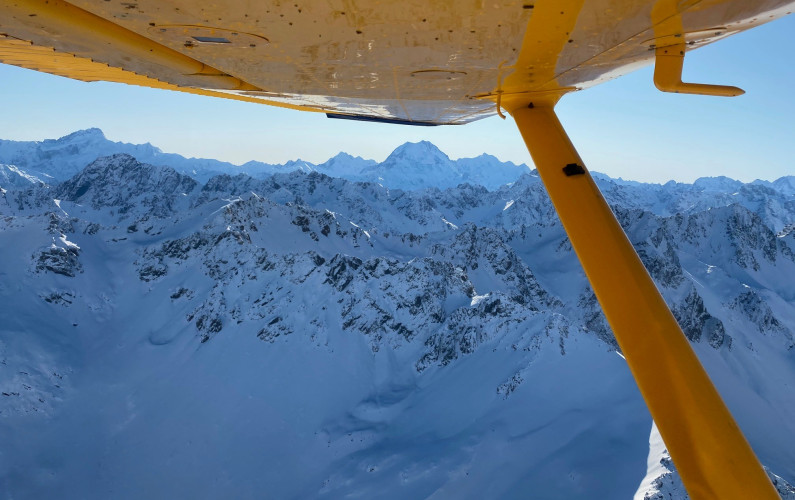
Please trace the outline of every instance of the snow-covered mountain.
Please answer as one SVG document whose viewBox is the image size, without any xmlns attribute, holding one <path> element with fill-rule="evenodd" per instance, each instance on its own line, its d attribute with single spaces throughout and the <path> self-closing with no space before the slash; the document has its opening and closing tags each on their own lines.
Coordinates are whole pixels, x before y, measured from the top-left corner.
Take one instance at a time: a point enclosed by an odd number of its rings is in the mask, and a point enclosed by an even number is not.
<svg viewBox="0 0 795 500">
<path fill-rule="evenodd" d="M 41 141 L 12 141 L 0 139 L 0 163 L 10 164 L 40 179 L 48 178 L 58 182 L 69 179 L 98 157 L 116 154 L 128 154 L 139 160 L 153 165 L 168 166 L 203 183 L 216 174 L 232 172 L 248 173 L 249 175 L 268 174 L 279 166 L 256 162 L 250 162 L 240 167 L 230 163 L 209 159 L 186 158 L 180 155 L 163 152 L 158 148 L 148 143 L 140 145 L 109 141 L 100 129 L 92 128 L 75 132 L 61 138 Z"/>
<path fill-rule="evenodd" d="M 66 181 L 0 191 L 0 493 L 12 498 L 128 498 L 153 497 L 248 498 L 687 498 L 539 179 L 529 173 L 495 190 L 471 183 L 445 189 L 405 190 L 329 177 L 321 166 L 256 179 L 246 175 L 218 175 L 203 185 L 171 168 L 149 166 L 123 154 L 98 159 Z M 692 184 L 648 185 L 599 177 L 606 196 L 698 354 L 784 498 L 795 498 L 795 404 L 791 395 L 795 381 L 795 245 L 793 196 L 760 183 L 740 185 L 723 179 Z M 407 161 L 422 171 L 443 171 L 451 160 L 428 144 L 405 145 L 389 165 Z M 363 169 L 391 176 L 389 169 L 358 159 Z"/>
<path fill-rule="evenodd" d="M 98 157 L 116 154 L 128 154 L 145 163 L 160 166 L 168 166 L 204 184 L 213 176 L 221 174 L 233 175 L 244 174 L 257 178 L 264 178 L 277 173 L 318 171 L 331 176 L 356 181 L 379 183 L 392 189 L 442 188 L 453 187 L 465 182 L 481 185 L 491 189 L 513 182 L 530 169 L 526 166 L 500 161 L 489 155 L 453 161 L 429 142 L 407 143 L 399 147 L 381 164 L 342 152 L 319 166 L 299 159 L 280 165 L 251 161 L 240 166 L 216 160 L 188 158 L 175 154 L 165 153 L 150 144 L 138 145 L 108 141 L 100 129 L 93 128 L 76 132 L 59 139 L 33 142 L 0 140 L 0 164 L 7 163 L 26 175 L 49 183 L 66 181 Z M 3 177 L 4 169 L 0 168 L 0 186 L 12 185 Z M 20 186 L 17 180 L 13 185 Z"/>
<path fill-rule="evenodd" d="M 767 181 L 759 180 L 754 181 L 754 184 L 759 184 L 773 189 L 786 195 L 795 195 L 795 176 L 786 176 L 776 180 L 772 182 Z"/>
<path fill-rule="evenodd" d="M 24 170 L 19 168 L 14 165 L 8 165 L 0 164 L 0 189 L 21 189 L 28 188 L 32 185 L 41 184 L 46 184 L 44 181 L 34 175 L 30 174 Z M 47 178 L 48 181 L 52 182 L 52 178 Z"/>
<path fill-rule="evenodd" d="M 790 182 L 795 182 L 795 176 L 783 177 L 772 183 L 759 180 L 746 184 L 725 177 L 697 179 L 693 184 L 679 183 L 671 181 L 663 185 L 638 183 L 612 179 L 603 175 L 597 175 L 597 183 L 606 197 L 616 204 L 651 211 L 660 215 L 670 215 L 700 212 L 711 208 L 722 207 L 738 204 L 758 214 L 765 222 L 776 231 L 781 231 L 792 222 L 795 211 L 795 192 L 789 190 Z"/>
<path fill-rule="evenodd" d="M 384 162 L 366 167 L 351 179 L 378 183 L 394 189 L 411 190 L 432 187 L 443 189 L 457 186 L 463 183 L 480 185 L 492 190 L 515 181 L 524 174 L 530 173 L 527 165 L 518 165 L 508 162 L 500 162 L 497 158 L 485 154 L 475 158 L 467 158 L 454 161 L 429 141 L 423 141 L 416 143 L 407 143 L 397 148 Z M 333 176 L 347 177 L 328 173 Z"/>
<path fill-rule="evenodd" d="M 455 163 L 431 143 L 426 141 L 422 141 L 418 143 L 407 143 L 399 147 L 389 155 L 383 163 L 370 167 L 362 172 L 363 177 L 373 179 L 387 187 L 400 187 L 404 189 L 415 189 L 427 187 L 425 178 L 430 178 L 446 184 L 438 187 L 444 188 L 450 187 L 450 183 L 455 182 L 450 173 L 455 171 Z"/>
<path fill-rule="evenodd" d="M 359 175 L 363 170 L 376 165 L 378 163 L 374 160 L 370 160 L 359 157 L 355 157 L 347 153 L 342 152 L 316 167 L 317 171 L 333 177 L 352 179 Z"/>
</svg>

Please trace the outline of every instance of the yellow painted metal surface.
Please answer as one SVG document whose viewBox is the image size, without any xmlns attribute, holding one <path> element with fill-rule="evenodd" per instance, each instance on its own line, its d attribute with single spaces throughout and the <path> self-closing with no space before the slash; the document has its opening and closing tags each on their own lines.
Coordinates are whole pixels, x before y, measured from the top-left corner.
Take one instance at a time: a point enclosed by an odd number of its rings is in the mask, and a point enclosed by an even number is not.
<svg viewBox="0 0 795 500">
<path fill-rule="evenodd" d="M 655 38 L 649 48 L 655 49 L 655 68 L 653 82 L 658 89 L 665 92 L 708 95 L 728 97 L 742 95 L 745 91 L 733 86 L 698 83 L 686 83 L 682 81 L 682 75 L 685 56 L 688 44 L 695 44 L 698 37 L 704 35 L 716 37 L 720 37 L 729 32 L 727 27 L 718 26 L 698 32 L 689 32 L 685 30 L 679 0 L 659 0 L 652 10 L 652 19 L 654 24 Z M 695 5 L 699 3 L 693 0 L 688 0 L 683 3 Z"/>
<path fill-rule="evenodd" d="M 0 34 L 0 61 L 28 69 L 35 70 L 86 82 L 106 81 L 173 91 L 177 91 L 219 98 L 228 98 L 255 103 L 263 103 L 262 100 L 235 93 L 231 94 L 220 91 L 198 88 L 182 87 L 118 68 L 48 48 L 34 46 L 29 42 L 19 40 Z M 306 108 L 278 102 L 268 103 L 275 106 L 307 111 L 318 111 L 312 108 Z"/>
<path fill-rule="evenodd" d="M 779 499 L 776 491 L 721 399 L 629 241 L 568 138 L 550 105 L 529 107 L 525 105 L 510 109 L 569 237 L 686 488 L 692 499 L 754 500 Z M 570 176 L 563 172 L 567 164 Z"/>
<path fill-rule="evenodd" d="M 143 37 L 138 37 L 114 24 L 59 0 L 50 0 L 46 2 L 32 2 L 35 12 L 24 2 L 14 2 L 13 9 L 7 7 L 3 13 L 34 18 L 44 26 L 46 32 L 58 31 L 61 36 L 80 41 L 86 48 L 74 51 L 85 55 L 78 57 L 75 53 L 51 48 L 48 44 L 36 45 L 29 41 L 9 35 L 6 31 L 0 29 L 0 62 L 87 82 L 104 81 L 121 83 L 259 103 L 263 103 L 262 99 L 247 96 L 244 91 L 256 88 L 206 65 L 164 47 L 160 47 Z M 149 64 L 155 60 L 165 72 L 153 71 L 149 68 L 138 68 L 149 73 L 138 73 L 125 69 L 131 66 L 119 63 L 115 66 L 103 63 L 90 57 L 106 50 L 110 45 L 121 59 L 139 58 Z M 150 75 L 155 75 L 167 79 L 170 75 L 184 73 L 193 79 L 193 86 L 184 85 L 180 86 Z M 318 110 L 288 103 L 266 102 L 271 105 L 307 111 Z M 206 89 L 207 83 L 213 83 L 212 87 Z"/>
<path fill-rule="evenodd" d="M 29 43 L 30 49 L 0 56 L 0 61 L 52 72 L 52 65 L 40 64 L 41 48 L 136 74 L 173 86 L 301 109 L 435 123 L 460 124 L 497 113 L 497 101 L 532 93 L 554 96 L 594 85 L 654 62 L 655 48 L 685 39 L 686 51 L 789 13 L 795 0 L 306 0 L 277 1 L 219 0 L 209 2 L 191 0 L 0 0 L 0 35 Z M 85 64 L 59 66 L 57 74 L 83 79 Z M 116 81 L 117 72 L 95 73 L 94 78 Z"/>
<path fill-rule="evenodd" d="M 685 42 L 656 48 L 655 65 L 653 81 L 657 89 L 665 92 L 732 97 L 741 95 L 745 93 L 742 89 L 734 86 L 697 83 L 687 83 L 682 81 L 685 50 Z"/>
</svg>

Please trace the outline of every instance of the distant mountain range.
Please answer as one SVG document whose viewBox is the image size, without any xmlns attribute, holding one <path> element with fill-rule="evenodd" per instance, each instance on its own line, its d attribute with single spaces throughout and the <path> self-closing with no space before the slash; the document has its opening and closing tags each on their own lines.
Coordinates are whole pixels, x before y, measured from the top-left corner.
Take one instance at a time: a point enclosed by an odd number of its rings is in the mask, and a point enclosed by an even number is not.
<svg viewBox="0 0 795 500">
<path fill-rule="evenodd" d="M 497 187 L 492 173 L 477 173 L 492 157 L 452 161 L 428 143 L 402 145 L 382 164 L 341 154 L 318 167 L 298 161 L 253 177 L 235 168 L 205 179 L 221 162 L 190 160 L 140 145 L 140 155 L 182 162 L 180 168 L 147 164 L 124 152 L 104 156 L 109 142 L 92 130 L 41 143 L 0 143 L 0 299 L 0 496 L 12 498 L 261 498 L 525 498 L 685 500 L 686 495 L 538 176 L 528 169 Z M 644 184 L 596 175 L 600 188 L 783 498 L 795 500 L 795 398 L 795 199 L 790 178 L 745 184 L 726 178 L 700 179 L 695 183 Z M 418 177 L 459 184 L 447 188 L 416 182 Z"/>
<path fill-rule="evenodd" d="M 380 183 L 386 187 L 398 189 L 413 189 L 430 187 L 445 188 L 464 183 L 482 185 L 490 189 L 512 182 L 530 170 L 527 166 L 504 162 L 485 154 L 475 158 L 451 160 L 430 142 L 407 143 L 399 147 L 382 163 L 340 153 L 319 166 L 299 159 L 282 164 L 270 164 L 254 161 L 240 165 L 209 159 L 186 158 L 177 154 L 165 153 L 150 144 L 138 145 L 109 141 L 99 129 L 93 128 L 72 133 L 59 139 L 29 142 L 0 140 L 0 164 L 12 165 L 21 170 L 31 179 L 47 183 L 63 181 L 75 175 L 97 157 L 123 153 L 128 154 L 143 162 L 158 166 L 167 166 L 204 184 L 213 176 L 221 174 L 233 175 L 242 174 L 261 179 L 277 173 L 298 171 L 309 172 L 316 171 L 331 176 L 355 181 Z M 6 184 L 25 182 L 7 168 L 0 167 L 0 181 L 6 178 Z"/>
</svg>

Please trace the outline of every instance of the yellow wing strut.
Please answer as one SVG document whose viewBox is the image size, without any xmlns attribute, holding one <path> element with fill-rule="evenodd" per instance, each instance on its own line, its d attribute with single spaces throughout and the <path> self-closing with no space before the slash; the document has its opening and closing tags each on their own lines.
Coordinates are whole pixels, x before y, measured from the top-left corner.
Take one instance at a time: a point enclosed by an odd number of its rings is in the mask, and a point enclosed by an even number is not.
<svg viewBox="0 0 795 500">
<path fill-rule="evenodd" d="M 626 359 L 633 375 L 691 498 L 697 499 L 779 499 L 776 491 L 700 363 L 652 280 L 556 117 L 552 102 L 534 106 L 526 103 L 507 110 L 513 115 L 551 199 Z"/>
</svg>

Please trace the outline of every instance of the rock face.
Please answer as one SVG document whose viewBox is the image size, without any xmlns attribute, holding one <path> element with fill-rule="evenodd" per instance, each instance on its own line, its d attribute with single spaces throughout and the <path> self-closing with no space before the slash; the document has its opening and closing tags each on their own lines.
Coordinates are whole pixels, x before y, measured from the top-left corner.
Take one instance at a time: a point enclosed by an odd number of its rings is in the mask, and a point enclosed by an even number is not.
<svg viewBox="0 0 795 500">
<path fill-rule="evenodd" d="M 90 205 L 94 210 L 105 208 L 112 209 L 121 214 L 125 214 L 135 208 L 146 208 L 147 214 L 157 217 L 164 217 L 172 214 L 180 208 L 187 208 L 187 204 L 183 203 L 179 206 L 181 201 L 194 191 L 198 191 L 199 186 L 194 180 L 171 169 L 155 167 L 141 163 L 126 153 L 98 159 L 90 164 L 77 175 L 61 184 L 52 193 L 56 198 L 77 204 Z"/>
<path fill-rule="evenodd" d="M 0 200 L 0 432 L 0 492 L 10 497 L 50 497 L 68 490 L 74 497 L 207 496 L 341 497 L 418 498 L 430 497 L 513 498 L 532 493 L 553 498 L 687 498 L 663 447 L 649 446 L 650 418 L 597 303 L 537 177 L 530 173 L 497 190 L 466 184 L 448 189 L 402 190 L 330 177 L 321 168 L 260 178 L 222 174 L 201 185 L 191 177 L 119 154 L 98 159 L 66 181 L 4 191 Z M 795 477 L 793 406 L 795 298 L 792 195 L 767 185 L 708 179 L 693 185 L 641 185 L 601 177 L 606 196 L 687 336 L 785 498 Z M 422 169 L 448 167 L 449 158 L 429 145 L 405 147 L 392 160 L 413 161 Z M 724 190 L 754 190 L 754 202 L 725 203 Z"/>
</svg>

